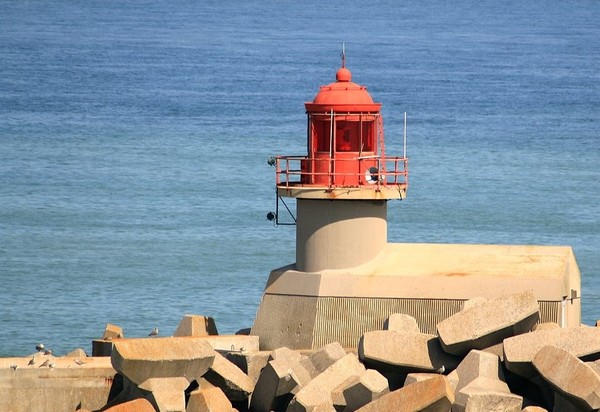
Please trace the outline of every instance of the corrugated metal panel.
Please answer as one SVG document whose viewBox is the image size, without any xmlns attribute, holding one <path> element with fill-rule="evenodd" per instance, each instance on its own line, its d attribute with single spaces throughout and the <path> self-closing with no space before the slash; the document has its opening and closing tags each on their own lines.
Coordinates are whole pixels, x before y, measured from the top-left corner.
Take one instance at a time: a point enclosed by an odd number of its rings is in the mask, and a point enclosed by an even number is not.
<svg viewBox="0 0 600 412">
<path fill-rule="evenodd" d="M 336 341 L 346 347 L 356 347 L 359 339 L 365 332 L 373 330 L 381 330 L 386 319 L 393 313 L 404 313 L 416 318 L 422 333 L 436 334 L 435 327 L 438 322 L 457 312 L 462 308 L 463 300 L 413 299 L 396 299 L 323 297 L 318 299 L 317 306 L 317 318 L 315 324 L 313 347 L 317 348 Z"/>
<path fill-rule="evenodd" d="M 338 342 L 345 347 L 357 347 L 359 338 L 366 332 L 373 330 L 381 330 L 386 319 L 393 313 L 402 313 L 415 317 L 422 333 L 436 334 L 436 324 L 463 309 L 464 300 L 417 299 L 389 298 L 356 298 L 322 297 L 317 300 L 317 309 L 312 347 L 318 348 L 332 342 Z M 559 322 L 561 306 L 559 302 L 545 302 L 540 302 L 540 322 Z"/>
<path fill-rule="evenodd" d="M 539 301 L 540 311 L 540 323 L 547 322 L 554 322 L 560 325 L 561 313 L 561 302 L 551 301 Z"/>
</svg>

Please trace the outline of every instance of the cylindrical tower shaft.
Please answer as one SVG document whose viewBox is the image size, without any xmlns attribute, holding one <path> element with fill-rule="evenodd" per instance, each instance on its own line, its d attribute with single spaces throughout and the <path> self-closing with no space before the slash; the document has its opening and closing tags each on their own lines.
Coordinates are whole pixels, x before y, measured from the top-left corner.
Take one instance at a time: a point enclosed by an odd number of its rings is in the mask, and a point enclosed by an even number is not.
<svg viewBox="0 0 600 412">
<path fill-rule="evenodd" d="M 380 253 L 387 243 L 387 200 L 370 200 L 364 201 L 312 199 L 299 199 L 297 201 L 296 269 L 305 272 L 315 272 L 327 269 L 339 269 L 355 267 L 368 262 Z"/>
</svg>

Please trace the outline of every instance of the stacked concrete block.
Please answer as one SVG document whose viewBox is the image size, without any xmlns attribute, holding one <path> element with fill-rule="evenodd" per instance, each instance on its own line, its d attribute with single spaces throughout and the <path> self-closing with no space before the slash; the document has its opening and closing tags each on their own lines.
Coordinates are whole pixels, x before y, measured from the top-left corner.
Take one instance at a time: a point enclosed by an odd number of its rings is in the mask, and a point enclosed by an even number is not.
<svg viewBox="0 0 600 412">
<path fill-rule="evenodd" d="M 185 316 L 180 333 L 191 336 L 131 339 L 112 337 L 103 341 L 111 345 L 112 358 L 88 358 L 81 349 L 61 359 L 38 352 L 32 356 L 7 362 L 0 358 L 0 410 L 23 410 L 39 408 L 38 397 L 47 405 L 68 405 L 70 411 L 76 405 L 93 410 L 170 411 L 254 411 L 377 411 L 390 410 L 474 412 L 484 411 L 563 412 L 600 410 L 600 328 L 580 327 L 563 329 L 554 324 L 531 325 L 539 313 L 530 293 L 520 293 L 493 300 L 475 299 L 466 302 L 461 311 L 437 325 L 440 336 L 419 333 L 410 316 L 398 314 L 389 317 L 383 330 L 366 332 L 357 343 L 356 352 L 335 342 L 319 348 L 297 351 L 282 347 L 269 352 L 259 352 L 258 336 L 242 335 L 229 336 L 209 335 L 205 317 Z M 73 395 L 75 382 L 89 384 L 87 374 L 77 374 L 79 370 L 94 369 L 89 377 L 96 383 L 103 359 L 110 367 L 110 375 L 102 374 L 103 390 L 92 395 Z M 24 387 L 25 383 L 37 382 L 52 385 L 63 377 L 70 381 L 69 394 L 56 386 L 48 386 L 53 403 L 48 403 L 49 395 L 31 395 L 38 387 Z M 103 394 L 103 399 L 97 403 L 97 393 Z"/>
<path fill-rule="evenodd" d="M 499 357 L 493 354 L 484 351 L 472 350 L 448 377 L 451 384 L 455 390 L 455 404 L 452 411 L 462 412 L 467 411 L 478 412 L 495 411 L 521 411 L 523 401 L 522 397 L 512 394 L 504 379 Z"/>
<path fill-rule="evenodd" d="M 391 314 L 385 322 L 384 321 L 383 330 L 392 330 L 401 332 L 405 332 L 420 333 L 419 327 L 415 318 L 409 315 L 405 314 Z"/>
<path fill-rule="evenodd" d="M 388 380 L 378 372 L 372 369 L 367 369 L 361 376 L 352 376 L 345 381 L 333 391 L 332 399 L 336 410 L 347 412 L 354 411 L 378 398 L 383 395 L 389 392 Z"/>
<path fill-rule="evenodd" d="M 476 350 L 472 350 L 462 361 L 454 371 L 449 374 L 449 378 L 454 390 L 459 391 L 477 378 L 484 378 L 501 381 L 505 386 L 504 377 L 499 358 L 495 355 L 482 351 Z M 508 390 L 507 385 L 505 390 Z"/>
<path fill-rule="evenodd" d="M 216 353 L 214 360 L 208 371 L 203 376 L 204 379 L 222 390 L 230 401 L 235 402 L 246 402 L 254 388 L 254 381 L 235 365 L 220 354 Z"/>
<path fill-rule="evenodd" d="M 338 386 L 349 378 L 355 376 L 361 376 L 365 371 L 365 367 L 359 361 L 355 354 L 347 354 L 325 370 L 301 388 L 288 405 L 287 411 L 292 412 L 299 412 L 312 411 L 316 408 L 333 409 L 333 404 L 332 393 Z"/>
<path fill-rule="evenodd" d="M 500 343 L 506 338 L 530 331 L 539 319 L 539 305 L 532 292 L 520 292 L 479 303 L 461 311 L 438 323 L 437 330 L 442 346 L 447 353 L 463 356 L 473 349 L 483 349 Z"/>
<path fill-rule="evenodd" d="M 150 378 L 138 385 L 138 388 L 147 393 L 146 397 L 155 407 L 158 412 L 185 412 L 185 395 L 184 391 L 189 387 L 189 381 L 184 377 L 162 377 L 160 378 Z"/>
<path fill-rule="evenodd" d="M 579 358 L 585 357 L 587 361 L 600 359 L 600 328 L 576 327 L 575 328 L 545 329 L 508 338 L 504 340 L 504 346 L 505 364 L 508 370 L 519 375 L 529 379 L 534 377 L 536 373 L 532 365 L 533 357 L 545 346 L 554 346 L 570 353 Z"/>
<path fill-rule="evenodd" d="M 259 351 L 255 352 L 229 352 L 225 354 L 226 358 L 235 365 L 252 379 L 254 384 L 257 382 L 261 372 L 268 362 L 270 357 L 271 351 Z"/>
<path fill-rule="evenodd" d="M 361 361 L 367 366 L 383 372 L 404 373 L 441 371 L 454 369 L 459 362 L 458 358 L 445 352 L 442 348 L 437 337 L 433 335 L 417 333 L 388 330 L 384 331 L 373 331 L 365 333 L 358 342 L 358 354 Z"/>
<path fill-rule="evenodd" d="M 600 409 L 600 376 L 589 366 L 575 356 L 564 350 L 553 346 L 545 346 L 537 352 L 532 362 L 534 367 L 543 378 L 552 385 L 552 387 L 571 403 L 576 406 L 582 411 L 590 411 Z"/>
<path fill-rule="evenodd" d="M 128 339 L 115 342 L 111 359 L 113 367 L 120 373 L 138 385 L 151 378 L 185 377 L 190 382 L 204 375 L 213 363 L 216 353 L 205 339 L 198 338 L 169 337 L 171 338 L 139 339 Z"/>
<path fill-rule="evenodd" d="M 213 387 L 209 387 L 207 388 L 199 388 L 191 392 L 188 402 L 186 412 L 226 412 L 234 410 L 231 403 L 226 396 L 219 388 Z"/>
<path fill-rule="evenodd" d="M 313 378 L 317 376 L 346 355 L 346 352 L 339 342 L 333 342 L 314 352 L 308 355 L 306 359 L 301 360 L 301 362 Z"/>
<path fill-rule="evenodd" d="M 454 402 L 454 392 L 448 380 L 445 376 L 438 375 L 432 378 L 410 384 L 402 388 L 388 393 L 380 397 L 360 408 L 356 411 L 363 412 L 404 411 L 449 412 Z"/>
<path fill-rule="evenodd" d="M 0 411 L 73 411 L 78 407 L 93 410 L 99 409 L 105 405 L 109 396 L 116 372 L 112 366 L 109 358 L 88 358 L 58 357 L 40 352 L 30 356 L 15 358 L 0 358 Z"/>
<path fill-rule="evenodd" d="M 295 393 L 312 379 L 309 370 L 308 372 L 302 363 L 305 357 L 298 353 L 287 348 L 280 348 L 273 352 L 273 359 L 269 361 L 261 373 L 255 386 L 251 399 L 251 410 L 258 412 L 268 412 L 272 410 L 278 410 L 285 409 Z"/>
<path fill-rule="evenodd" d="M 186 336 L 201 336 L 218 335 L 218 333 L 215 322 L 213 318 L 199 315 L 185 315 L 180 322 L 173 336 L 179 337 Z"/>
<path fill-rule="evenodd" d="M 124 334 L 122 328 L 116 325 L 111 324 L 107 324 L 104 331 L 102 339 L 105 340 L 119 339 L 124 337 Z"/>
</svg>

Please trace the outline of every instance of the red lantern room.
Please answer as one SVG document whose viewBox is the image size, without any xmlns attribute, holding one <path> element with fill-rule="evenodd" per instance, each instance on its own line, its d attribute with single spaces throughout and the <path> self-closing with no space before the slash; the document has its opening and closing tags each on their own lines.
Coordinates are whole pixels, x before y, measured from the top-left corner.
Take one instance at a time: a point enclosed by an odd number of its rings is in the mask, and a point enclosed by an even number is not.
<svg viewBox="0 0 600 412">
<path fill-rule="evenodd" d="M 377 199 L 384 200 L 405 198 L 407 186 L 407 157 L 386 157 L 385 152 L 383 123 L 381 112 L 381 103 L 375 103 L 365 87 L 353 82 L 351 72 L 345 66 L 344 56 L 342 54 L 342 67 L 336 72 L 336 81 L 326 86 L 322 86 L 312 102 L 305 103 L 308 120 L 307 129 L 307 156 L 282 156 L 276 157 L 278 196 L 302 198 L 355 199 Z"/>
</svg>

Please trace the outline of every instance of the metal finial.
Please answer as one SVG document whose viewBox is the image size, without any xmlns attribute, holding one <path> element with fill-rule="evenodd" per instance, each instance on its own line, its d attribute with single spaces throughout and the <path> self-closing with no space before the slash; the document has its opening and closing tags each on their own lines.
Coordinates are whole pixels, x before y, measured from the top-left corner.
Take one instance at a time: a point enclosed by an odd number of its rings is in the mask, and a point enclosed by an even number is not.
<svg viewBox="0 0 600 412">
<path fill-rule="evenodd" d="M 342 51 L 341 55 L 342 63 L 342 68 L 345 68 L 345 42 L 343 42 L 342 45 Z"/>
</svg>

